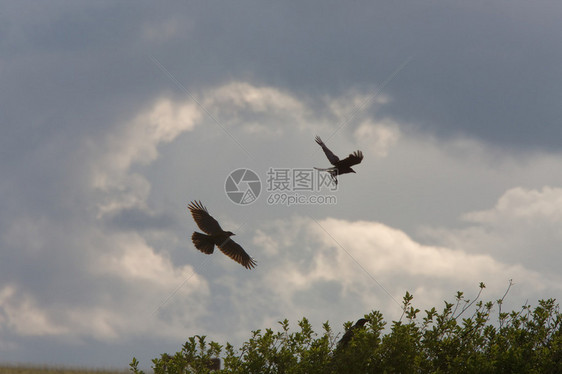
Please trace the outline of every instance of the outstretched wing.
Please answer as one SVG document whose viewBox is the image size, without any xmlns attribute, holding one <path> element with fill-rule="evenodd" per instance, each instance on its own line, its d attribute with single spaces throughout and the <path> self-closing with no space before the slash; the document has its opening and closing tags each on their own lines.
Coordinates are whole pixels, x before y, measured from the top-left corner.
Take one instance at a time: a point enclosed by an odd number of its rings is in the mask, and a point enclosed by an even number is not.
<svg viewBox="0 0 562 374">
<path fill-rule="evenodd" d="M 221 227 L 217 221 L 209 214 L 207 210 L 200 201 L 192 201 L 188 206 L 189 210 L 190 210 L 194 220 L 200 229 L 209 235 L 213 235 L 222 233 L 223 231 Z"/>
<path fill-rule="evenodd" d="M 358 164 L 362 161 L 363 157 L 363 155 L 361 151 L 356 151 L 348 156 L 348 157 L 340 161 L 339 165 L 337 166 L 342 167 L 350 167 L 354 165 Z"/>
<path fill-rule="evenodd" d="M 227 238 L 223 244 L 218 245 L 218 248 L 226 255 L 235 261 L 239 263 L 248 269 L 251 269 L 257 265 L 255 260 L 250 257 L 239 244 L 234 241 L 230 238 Z"/>
<path fill-rule="evenodd" d="M 332 165 L 334 165 L 339 161 L 339 157 L 334 154 L 330 149 L 328 149 L 319 136 L 315 136 L 315 141 L 321 146 L 329 161 Z"/>
</svg>

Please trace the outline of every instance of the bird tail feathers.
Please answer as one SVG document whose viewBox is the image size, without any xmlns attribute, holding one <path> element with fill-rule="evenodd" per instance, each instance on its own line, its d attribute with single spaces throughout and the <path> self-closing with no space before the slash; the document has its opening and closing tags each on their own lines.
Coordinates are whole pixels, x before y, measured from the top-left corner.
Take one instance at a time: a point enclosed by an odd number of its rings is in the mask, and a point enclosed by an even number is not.
<svg viewBox="0 0 562 374">
<path fill-rule="evenodd" d="M 320 168 L 314 167 L 314 169 L 321 171 L 325 171 L 329 173 L 334 183 L 337 185 L 338 181 L 337 180 L 338 171 L 337 168 L 334 167 L 330 168 Z"/>
<path fill-rule="evenodd" d="M 194 232 L 192 236 L 192 241 L 195 247 L 202 252 L 206 254 L 212 254 L 214 250 L 214 242 L 210 236 L 198 232 Z"/>
<path fill-rule="evenodd" d="M 332 171 L 336 169 L 332 167 L 330 168 L 320 168 L 314 167 L 314 169 L 321 171 L 329 171 L 327 172 Z"/>
</svg>

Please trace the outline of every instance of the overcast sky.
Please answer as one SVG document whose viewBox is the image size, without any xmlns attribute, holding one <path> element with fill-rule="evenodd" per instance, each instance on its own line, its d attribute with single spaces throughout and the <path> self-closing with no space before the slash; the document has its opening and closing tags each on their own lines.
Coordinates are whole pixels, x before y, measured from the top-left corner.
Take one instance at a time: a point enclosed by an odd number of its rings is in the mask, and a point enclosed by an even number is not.
<svg viewBox="0 0 562 374">
<path fill-rule="evenodd" d="M 562 230 L 562 45 L 561 4 L 552 2 L 503 1 L 459 3 L 436 1 L 394 3 L 377 1 L 283 3 L 195 1 L 169 4 L 96 2 L 5 2 L 0 13 L 0 355 L 1 361 L 125 367 L 135 355 L 145 367 L 160 353 L 178 351 L 188 337 L 196 334 L 237 345 L 250 337 L 250 331 L 276 326 L 276 322 L 288 317 L 293 327 L 301 317 L 308 317 L 317 331 L 327 319 L 339 333 L 345 321 L 356 320 L 372 310 L 381 310 L 388 321 L 401 317 L 400 301 L 406 291 L 413 293 L 416 307 L 440 306 L 460 289 L 470 298 L 477 294 L 479 282 L 485 282 L 484 301 L 501 298 L 511 278 L 515 284 L 506 298 L 511 309 L 547 297 L 562 298 Z M 268 205 L 267 170 L 330 166 L 314 136 L 319 134 L 335 154 L 344 157 L 358 149 L 366 156 L 354 174 L 340 176 L 337 191 L 298 192 L 303 196 L 336 196 L 336 204 Z M 251 272 L 218 252 L 209 257 L 196 250 L 189 239 L 196 226 L 185 207 L 192 200 L 200 200 L 259 264 Z M 233 169 L 248 168 L 259 174 L 262 192 L 254 204 L 236 205 L 225 195 L 225 180 Z"/>
</svg>

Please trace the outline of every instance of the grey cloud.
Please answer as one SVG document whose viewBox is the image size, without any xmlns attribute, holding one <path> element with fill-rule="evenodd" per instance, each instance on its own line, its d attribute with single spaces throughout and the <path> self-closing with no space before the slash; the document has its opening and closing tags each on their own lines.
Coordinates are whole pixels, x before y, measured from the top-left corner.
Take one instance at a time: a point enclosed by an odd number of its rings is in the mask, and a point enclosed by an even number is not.
<svg viewBox="0 0 562 374">
<path fill-rule="evenodd" d="M 115 214 L 107 218 L 106 225 L 121 230 L 164 230 L 166 231 L 180 228 L 177 218 L 167 213 L 154 213 L 138 208 L 127 208 L 119 211 Z"/>
<path fill-rule="evenodd" d="M 553 15 L 558 5 L 528 7 L 525 3 L 510 4 L 510 8 L 482 5 L 452 5 L 439 2 L 393 5 L 334 4 L 330 7 L 294 7 L 286 5 L 250 9 L 232 5 L 195 7 L 193 15 L 195 25 L 191 35 L 199 53 L 191 53 L 190 48 L 174 49 L 174 54 L 163 53 L 163 57 L 185 82 L 195 79 L 188 69 L 181 69 L 179 63 L 198 69 L 206 77 L 212 72 L 230 76 L 249 76 L 258 80 L 304 93 L 337 95 L 349 87 L 373 88 L 381 83 L 403 62 L 412 55 L 413 61 L 384 89 L 395 101 L 382 112 L 447 137 L 463 134 L 504 146 L 558 149 L 560 109 L 558 105 L 561 54 L 556 36 L 561 28 Z"/>
<path fill-rule="evenodd" d="M 185 264 L 192 266 L 196 275 L 183 286 L 190 290 L 197 275 L 209 282 L 209 296 L 178 294 L 154 317 L 162 326 L 186 335 L 213 334 L 235 343 L 244 340 L 251 329 L 275 326 L 276 318 L 311 316 L 319 322 L 351 320 L 372 308 L 394 304 L 364 273 L 358 278 L 375 296 L 351 311 L 334 310 L 331 315 L 306 303 L 312 298 L 327 305 L 333 295 L 350 304 L 357 296 L 333 280 L 316 279 L 285 296 L 270 292 L 281 278 L 261 282 L 271 271 L 309 273 L 320 248 L 326 253 L 339 254 L 337 247 L 320 247 L 317 239 L 289 224 L 270 235 L 279 247 L 267 250 L 251 241 L 253 229 L 276 218 L 288 222 L 293 214 L 376 221 L 411 232 L 421 222 L 451 224 L 460 212 L 490 206 L 499 192 L 520 184 L 561 184 L 552 171 L 560 169 L 558 160 L 529 165 L 489 167 L 495 157 L 489 150 L 497 145 L 517 149 L 557 150 L 560 137 L 560 62 L 558 5 L 511 3 L 508 9 L 494 4 L 453 5 L 443 2 L 390 4 L 350 3 L 264 4 L 256 2 L 214 3 L 200 1 L 169 6 L 55 2 L 45 5 L 10 1 L 0 16 L 1 49 L 0 200 L 0 279 L 31 295 L 41 309 L 54 316 L 60 309 L 97 308 L 128 316 L 133 311 L 150 312 L 191 274 Z M 133 203 L 98 220 L 96 214 L 101 192 L 92 190 L 89 177 L 92 165 L 105 150 L 103 140 L 113 136 L 162 97 L 182 103 L 188 96 L 149 59 L 153 54 L 189 92 L 204 98 L 209 89 L 234 81 L 279 88 L 307 107 L 305 115 L 285 108 L 275 112 L 234 109 L 238 117 L 232 119 L 219 104 L 211 110 L 258 160 L 249 160 L 235 143 L 207 116 L 193 131 L 169 144 L 155 144 L 161 157 L 148 165 L 134 165 L 133 171 L 146 181 L 145 211 Z M 354 149 L 349 139 L 363 117 L 396 120 L 403 136 L 384 161 L 371 157 L 362 164 L 362 172 L 342 183 L 337 206 L 269 207 L 262 200 L 250 207 L 234 206 L 224 194 L 224 178 L 236 167 L 252 167 L 263 176 L 269 167 L 312 166 L 326 162 L 313 140 L 313 132 L 331 133 L 339 118 L 330 113 L 324 102 L 350 92 L 371 93 L 409 56 L 413 59 L 382 91 L 391 101 L 366 110 L 333 139 L 333 149 Z M 145 362 L 159 353 L 179 349 L 178 340 L 149 337 L 141 344 L 130 339 L 138 332 L 123 326 L 121 340 L 110 344 L 86 329 L 75 349 L 75 335 L 56 338 L 22 337 L 9 330 L 2 338 L 18 346 L 9 353 L 14 360 L 36 357 L 38 363 L 55 356 L 61 362 L 98 365 L 100 357 L 121 364 L 124 356 L 143 353 Z M 236 272 L 237 266 L 219 258 L 208 259 L 190 246 L 189 235 L 194 226 L 185 210 L 186 202 L 199 197 L 234 230 L 236 222 L 243 222 L 238 238 L 259 261 L 255 274 Z M 124 280 L 119 273 L 94 273 L 91 265 L 101 258 L 123 264 L 125 253 L 153 275 L 139 287 L 134 276 Z M 450 287 L 446 281 L 413 276 L 398 284 L 388 273 L 383 279 L 397 298 L 406 286 L 423 284 L 418 291 L 423 295 Z M 465 147 L 467 153 L 485 154 L 479 159 L 460 156 L 445 144 L 459 134 L 482 141 L 493 147 Z M 244 131 L 249 121 L 281 130 L 268 137 Z M 204 318 L 185 314 L 191 304 L 210 310 Z M 419 141 L 412 145 L 412 137 L 429 133 L 437 137 L 436 142 Z M 110 198 L 131 197 L 131 190 L 105 191 Z M 163 268 L 149 268 L 153 259 L 165 261 Z M 213 149 L 212 158 L 203 162 L 199 156 Z M 172 271 L 175 276 L 147 290 Z M 138 246 L 121 248 L 136 239 Z M 138 325 L 155 322 L 148 318 Z"/>
<path fill-rule="evenodd" d="M 556 98 L 560 96 L 560 63 L 562 53 L 557 43 L 560 26 L 555 18 L 559 5 L 531 6 L 521 2 L 502 8 L 497 5 L 453 5 L 444 2 L 393 4 L 313 4 L 296 6 L 289 4 L 264 4 L 249 2 L 232 4 L 199 2 L 171 9 L 162 9 L 146 5 L 137 7 L 89 5 L 86 10 L 81 6 L 39 10 L 35 13 L 23 12 L 23 5 L 12 5 L 10 15 L 20 22 L 10 22 L 9 40 L 3 46 L 10 52 L 4 60 L 4 80 L 11 90 L 2 93 L 2 100 L 10 109 L 5 114 L 10 121 L 43 128 L 70 129 L 92 121 L 81 117 L 97 118 L 102 129 L 125 110 L 133 111 L 156 90 L 180 91 L 150 62 L 149 55 L 155 55 L 183 85 L 196 92 L 203 86 L 215 85 L 231 79 L 246 79 L 287 88 L 306 95 L 338 95 L 351 87 L 374 89 L 410 56 L 414 60 L 383 90 L 395 100 L 381 112 L 444 136 L 467 135 L 505 146 L 558 149 L 560 135 L 557 123 L 562 114 Z M 145 31 L 173 21 L 176 29 L 166 40 L 154 41 L 146 38 Z M 26 16 L 34 20 L 33 27 L 26 27 Z M 30 104 L 36 108 L 32 113 L 25 113 Z"/>
<path fill-rule="evenodd" d="M 307 288 L 304 288 L 295 292 L 292 298 L 292 302 L 296 305 L 308 305 L 312 303 L 318 307 L 328 309 L 332 307 L 335 301 L 341 302 L 342 304 L 353 303 L 356 298 L 354 297 L 349 297 L 343 290 L 341 283 L 333 280 L 327 281 L 314 281 L 309 284 Z M 355 316 L 349 316 L 350 320 Z M 341 301 L 346 299 L 346 301 Z"/>
</svg>

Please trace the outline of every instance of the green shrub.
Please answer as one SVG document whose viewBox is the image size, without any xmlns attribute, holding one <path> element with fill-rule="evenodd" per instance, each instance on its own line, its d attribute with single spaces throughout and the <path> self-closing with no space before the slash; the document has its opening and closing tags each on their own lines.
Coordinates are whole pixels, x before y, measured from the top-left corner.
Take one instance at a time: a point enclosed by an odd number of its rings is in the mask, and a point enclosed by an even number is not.
<svg viewBox="0 0 562 374">
<path fill-rule="evenodd" d="M 386 323 L 380 312 L 374 311 L 364 316 L 369 322 L 362 328 L 354 329 L 353 337 L 347 345 L 337 344 L 339 337 L 334 334 L 328 322 L 323 324 L 323 332 L 319 335 L 313 331 L 307 319 L 303 318 L 298 324 L 298 331 L 290 332 L 289 321 L 279 322 L 281 331 L 275 332 L 271 329 L 253 331 L 250 339 L 237 349 L 228 343 L 224 347 L 216 342 L 207 342 L 205 336 L 190 337 L 181 350 L 173 355 L 164 354 L 152 361 L 154 373 L 210 373 L 212 359 L 220 357 L 224 368 L 214 372 L 223 373 L 408 373 L 560 373 L 562 366 L 562 319 L 559 306 L 554 299 L 540 300 L 534 310 L 527 304 L 519 310 L 508 313 L 502 312 L 501 306 L 509 289 L 501 300 L 485 303 L 478 299 L 485 285 L 480 283 L 480 292 L 473 301 L 466 300 L 462 292 L 458 292 L 453 303 L 446 302 L 440 313 L 436 308 L 426 310 L 423 319 L 418 317 L 420 311 L 411 305 L 413 297 L 407 292 L 403 300 L 403 314 L 399 321 L 393 321 L 388 332 L 384 332 Z M 134 357 L 130 365 L 133 373 L 140 374 L 137 361 Z M 491 315 L 495 304 L 498 308 L 498 317 L 491 323 Z M 348 330 L 353 323 L 347 322 L 344 326 Z M 461 318 L 469 310 L 472 314 Z"/>
</svg>

